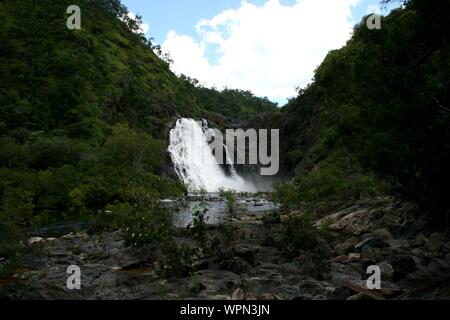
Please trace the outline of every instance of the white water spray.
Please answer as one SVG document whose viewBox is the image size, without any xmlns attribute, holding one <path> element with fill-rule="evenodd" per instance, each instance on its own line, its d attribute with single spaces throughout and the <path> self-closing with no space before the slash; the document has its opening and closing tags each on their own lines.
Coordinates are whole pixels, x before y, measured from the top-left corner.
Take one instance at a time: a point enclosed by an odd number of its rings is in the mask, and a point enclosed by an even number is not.
<svg viewBox="0 0 450 320">
<path fill-rule="evenodd" d="M 257 192 L 256 188 L 251 183 L 246 183 L 244 179 L 236 173 L 232 164 L 229 177 L 218 164 L 208 144 L 208 134 L 211 134 L 206 121 L 201 122 L 191 119 L 184 118 L 177 120 L 175 128 L 170 131 L 170 145 L 168 149 L 176 172 L 180 178 L 189 188 L 192 191 L 202 188 L 209 192 L 217 192 L 221 189 L 229 189 L 241 192 Z M 227 157 L 227 162 L 230 163 L 228 151 L 224 145 Z"/>
</svg>

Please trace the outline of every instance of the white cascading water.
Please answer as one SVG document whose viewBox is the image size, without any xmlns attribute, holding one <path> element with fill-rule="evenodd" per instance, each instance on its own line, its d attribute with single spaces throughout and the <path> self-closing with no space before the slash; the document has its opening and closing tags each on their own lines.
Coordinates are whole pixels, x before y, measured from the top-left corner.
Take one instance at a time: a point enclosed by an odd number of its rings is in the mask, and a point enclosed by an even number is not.
<svg viewBox="0 0 450 320">
<path fill-rule="evenodd" d="M 240 192 L 257 192 L 256 188 L 251 184 L 245 182 L 243 178 L 237 174 L 233 166 L 231 165 L 230 175 L 228 177 L 217 162 L 208 144 L 207 125 L 206 121 L 201 122 L 191 119 L 183 118 L 176 121 L 176 126 L 170 131 L 170 144 L 168 149 L 176 172 L 182 181 L 189 187 L 190 191 L 198 190 L 202 188 L 209 192 L 218 192 L 219 189 L 234 190 Z M 228 151 L 225 146 L 227 159 L 227 163 L 231 163 Z"/>
</svg>

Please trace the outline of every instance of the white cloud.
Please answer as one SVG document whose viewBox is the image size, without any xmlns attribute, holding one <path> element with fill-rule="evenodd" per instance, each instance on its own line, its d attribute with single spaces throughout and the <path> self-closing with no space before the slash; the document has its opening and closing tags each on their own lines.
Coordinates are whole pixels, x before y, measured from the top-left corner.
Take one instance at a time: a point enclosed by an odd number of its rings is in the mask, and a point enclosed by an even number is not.
<svg viewBox="0 0 450 320">
<path fill-rule="evenodd" d="M 249 89 L 259 96 L 267 96 L 274 100 L 295 96 L 295 86 L 305 87 L 311 80 L 315 69 L 324 58 L 329 50 L 343 46 L 350 36 L 354 23 L 351 19 L 351 8 L 361 0 L 297 0 L 296 4 L 289 6 L 282 5 L 278 0 L 268 0 L 261 8 L 244 0 L 238 9 L 225 11 L 209 20 L 205 19 L 200 20 L 196 27 L 201 39 L 198 43 L 191 37 L 170 31 L 162 47 L 164 52 L 169 52 L 174 62 L 171 69 L 178 74 L 183 73 L 199 80 L 209 86 Z M 206 54 L 206 49 L 216 48 L 216 53 L 219 57 L 216 64 L 209 63 Z"/>
</svg>

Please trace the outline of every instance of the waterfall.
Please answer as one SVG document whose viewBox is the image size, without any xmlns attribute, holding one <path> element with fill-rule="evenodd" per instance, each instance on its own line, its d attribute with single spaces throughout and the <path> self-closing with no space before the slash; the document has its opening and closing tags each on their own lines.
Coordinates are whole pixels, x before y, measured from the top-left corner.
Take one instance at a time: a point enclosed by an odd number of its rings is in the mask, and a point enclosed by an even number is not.
<svg viewBox="0 0 450 320">
<path fill-rule="evenodd" d="M 209 146 L 208 136 L 212 136 L 206 120 L 200 121 L 196 121 L 192 119 L 183 118 L 176 121 L 176 126 L 170 131 L 170 144 L 168 149 L 176 172 L 180 179 L 188 186 L 190 191 L 193 191 L 202 188 L 209 192 L 218 192 L 220 188 L 229 189 L 241 192 L 257 192 L 256 188 L 251 184 L 246 182 L 242 177 L 238 175 L 231 161 L 229 152 L 224 145 L 227 161 L 230 165 L 230 175 L 227 175 L 221 166 L 217 162 Z"/>
</svg>

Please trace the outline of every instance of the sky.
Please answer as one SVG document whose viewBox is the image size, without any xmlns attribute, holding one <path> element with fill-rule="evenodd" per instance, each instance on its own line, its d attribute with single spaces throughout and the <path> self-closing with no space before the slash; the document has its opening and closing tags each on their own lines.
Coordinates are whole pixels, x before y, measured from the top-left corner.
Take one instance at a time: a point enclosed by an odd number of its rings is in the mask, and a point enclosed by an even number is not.
<svg viewBox="0 0 450 320">
<path fill-rule="evenodd" d="M 316 69 L 329 51 L 342 47 L 351 36 L 353 26 L 369 13 L 387 14 L 397 3 L 380 11 L 379 0 L 190 0 L 121 0 L 131 13 L 141 15 L 144 23 L 142 29 L 148 37 L 153 37 L 156 43 L 160 44 L 164 52 L 168 52 L 174 62 L 171 66 L 173 72 L 186 75 L 199 80 L 203 85 L 220 89 L 225 87 L 252 91 L 257 96 L 266 97 L 282 105 L 290 98 L 296 96 L 296 88 L 303 88 L 311 82 Z"/>
</svg>

